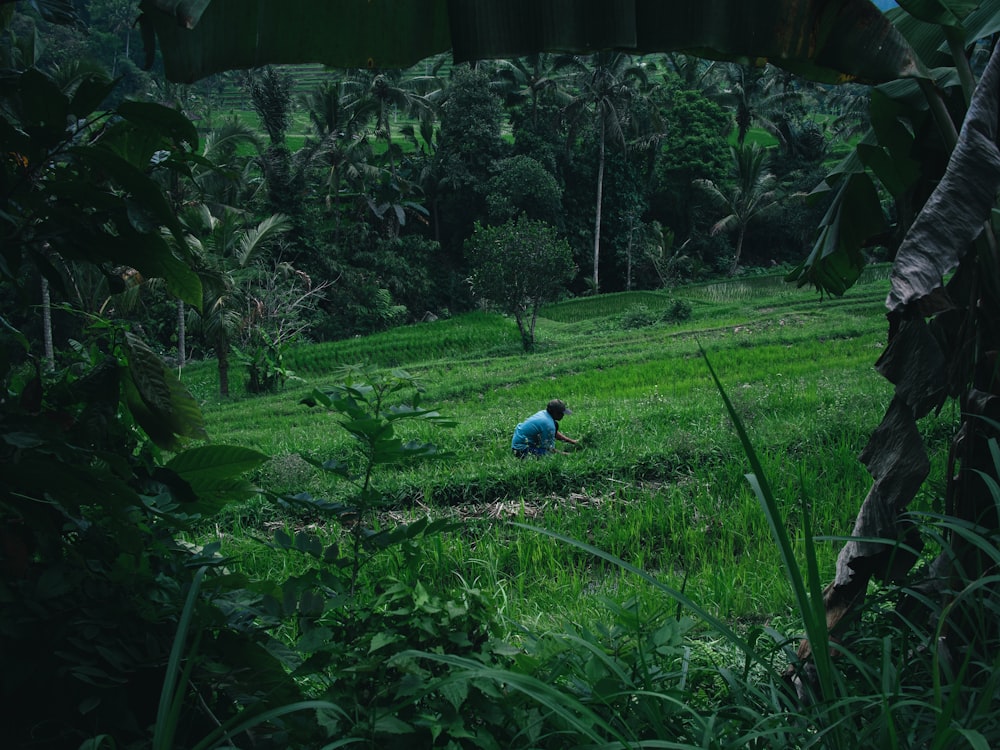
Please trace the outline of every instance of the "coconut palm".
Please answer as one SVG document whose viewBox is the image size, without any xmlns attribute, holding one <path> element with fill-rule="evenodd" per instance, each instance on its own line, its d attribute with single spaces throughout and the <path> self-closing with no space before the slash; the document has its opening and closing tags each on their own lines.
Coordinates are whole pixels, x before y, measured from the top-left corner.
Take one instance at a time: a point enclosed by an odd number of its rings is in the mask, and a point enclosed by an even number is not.
<svg viewBox="0 0 1000 750">
<path fill-rule="evenodd" d="M 694 180 L 693 184 L 707 193 L 714 202 L 727 213 L 712 226 L 710 232 L 713 236 L 723 232 L 736 232 L 737 237 L 733 262 L 729 274 L 734 274 L 738 267 L 747 228 L 752 221 L 778 204 L 777 177 L 765 169 L 768 151 L 758 144 L 752 143 L 747 145 L 731 147 L 736 180 L 730 188 L 720 187 L 711 180 L 703 179 Z"/>
<path fill-rule="evenodd" d="M 375 72 L 361 71 L 355 74 L 352 87 L 357 93 L 348 104 L 361 122 L 374 122 L 376 138 L 383 138 L 386 143 L 386 156 L 390 173 L 395 181 L 398 145 L 394 144 L 392 138 L 392 120 L 395 115 L 426 117 L 432 112 L 431 100 L 415 91 L 419 84 L 412 80 L 403 78 L 401 71 L 389 71 Z"/>
<path fill-rule="evenodd" d="M 210 208 L 243 205 L 253 199 L 260 186 L 259 180 L 255 179 L 256 158 L 264 147 L 258 132 L 235 118 L 231 118 L 205 135 L 203 142 L 202 155 L 206 161 L 193 165 L 191 172 L 193 179 L 192 184 L 199 198 L 209 204 Z"/>
<path fill-rule="evenodd" d="M 702 90 L 711 85 L 711 77 L 714 73 L 717 66 L 721 64 L 716 61 L 706 60 L 695 56 L 677 52 L 669 52 L 664 54 L 664 67 L 676 74 L 683 83 L 685 88 L 689 89 Z"/>
<path fill-rule="evenodd" d="M 223 212 L 227 206 L 245 205 L 260 186 L 252 177 L 256 157 L 244 154 L 248 145 L 258 156 L 263 146 L 258 133 L 233 117 L 205 135 L 200 159 L 192 164 L 189 172 L 190 180 L 180 180 L 178 172 L 172 172 L 167 178 L 166 193 L 188 232 L 186 236 L 188 240 L 196 239 L 199 227 L 204 227 L 207 221 L 201 212 Z M 177 367 L 183 367 L 187 359 L 186 332 L 186 307 L 182 299 L 177 299 Z M 129 290 L 120 303 L 127 309 L 137 304 L 140 287 Z M 166 231 L 163 236 L 166 242 L 176 249 L 179 240 Z M 198 243 L 189 241 L 189 246 L 195 250 L 201 249 Z M 184 217 L 191 219 L 186 224 Z M 148 280 L 155 285 L 156 280 Z"/>
<path fill-rule="evenodd" d="M 732 112 L 738 145 L 743 145 L 752 126 L 761 127 L 780 141 L 783 148 L 788 146 L 788 123 L 795 115 L 803 110 L 803 95 L 800 89 L 789 83 L 788 73 L 770 65 L 763 68 L 735 63 L 730 63 L 713 67 L 716 78 L 713 86 L 708 87 L 706 93 L 718 103 Z"/>
<path fill-rule="evenodd" d="M 278 238 L 293 226 L 288 218 L 280 214 L 270 215 L 255 225 L 249 227 L 242 212 L 229 207 L 219 215 L 214 215 L 202 204 L 188 209 L 182 219 L 191 233 L 189 245 L 202 260 L 203 303 L 201 311 L 187 317 L 189 328 L 200 332 L 217 356 L 220 395 L 229 396 L 229 367 L 232 340 L 242 323 L 247 306 L 244 296 L 244 285 L 254 274 L 258 266 L 267 263 L 269 252 Z"/>
<path fill-rule="evenodd" d="M 321 165 L 325 172 L 326 204 L 334 215 L 336 231 L 339 236 L 341 195 L 346 185 L 356 184 L 361 187 L 377 178 L 379 170 L 371 161 L 371 147 L 361 133 L 364 124 L 362 114 L 350 105 L 353 100 L 351 81 L 341 78 L 323 82 L 301 98 L 300 103 L 309 116 L 316 142 L 316 152 L 313 164 Z"/>
<path fill-rule="evenodd" d="M 514 59 L 496 61 L 495 76 L 503 90 L 507 106 L 517 106 L 530 102 L 530 118 L 533 124 L 537 124 L 539 103 L 551 102 L 564 107 L 572 99 L 566 88 L 571 81 L 571 74 L 559 65 L 559 56 L 551 53 L 539 53 Z"/>
<path fill-rule="evenodd" d="M 844 84 L 832 89 L 827 99 L 827 105 L 836 116 L 832 124 L 832 131 L 840 138 L 844 140 L 858 139 L 866 133 L 871 127 L 870 105 L 871 91 L 869 87 L 856 84 Z"/>
<path fill-rule="evenodd" d="M 560 67 L 572 67 L 576 72 L 576 81 L 579 92 L 564 109 L 572 125 L 570 137 L 574 138 L 577 125 L 587 118 L 591 121 L 598 143 L 598 169 L 597 173 L 592 289 L 595 294 L 599 291 L 599 265 L 606 150 L 609 143 L 626 148 L 625 128 L 631 102 L 639 86 L 646 85 L 646 69 L 641 65 L 636 65 L 631 55 L 615 51 L 604 51 L 587 58 L 561 58 Z"/>
<path fill-rule="evenodd" d="M 112 76 L 117 76 L 120 57 L 129 59 L 131 55 L 131 39 L 139 13 L 136 0 L 104 0 L 100 2 L 92 2 L 90 6 L 91 21 L 97 28 L 106 28 L 116 35 L 122 35 L 124 39 L 124 50 L 121 54 L 115 49 L 111 72 Z"/>
</svg>

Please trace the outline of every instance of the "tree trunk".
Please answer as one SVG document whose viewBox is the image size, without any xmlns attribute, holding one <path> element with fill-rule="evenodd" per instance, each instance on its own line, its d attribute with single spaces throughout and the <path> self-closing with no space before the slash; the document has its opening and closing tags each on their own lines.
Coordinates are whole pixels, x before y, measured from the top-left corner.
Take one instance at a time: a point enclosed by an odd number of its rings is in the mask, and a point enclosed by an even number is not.
<svg viewBox="0 0 1000 750">
<path fill-rule="evenodd" d="M 224 336 L 219 338 L 216 349 L 218 363 L 219 381 L 220 395 L 224 397 L 229 397 L 229 371 L 228 342 Z"/>
<path fill-rule="evenodd" d="M 528 331 L 526 330 L 523 312 L 517 311 L 515 314 L 515 318 L 519 331 L 521 337 L 523 350 L 527 352 L 531 350 L 533 341 L 533 332 L 529 335 Z"/>
<path fill-rule="evenodd" d="M 387 155 L 389 162 L 389 166 L 390 174 L 394 184 L 397 180 L 392 148 L 391 123 L 391 115 L 385 117 L 384 121 L 387 147 Z"/>
<path fill-rule="evenodd" d="M 632 256 L 634 244 L 635 229 L 634 222 L 634 216 L 629 215 L 629 231 L 626 255 L 626 291 L 632 291 Z"/>
<path fill-rule="evenodd" d="M 41 279 L 41 289 L 43 328 L 44 353 L 46 364 L 46 371 L 50 372 L 55 369 L 53 337 L 52 326 L 50 292 L 48 279 L 43 276 Z"/>
<path fill-rule="evenodd" d="M 178 323 L 177 338 L 177 346 L 178 368 L 183 368 L 186 362 L 186 336 L 185 313 L 185 307 L 182 300 L 177 300 Z"/>
<path fill-rule="evenodd" d="M 537 302 L 533 304 L 530 328 L 530 344 L 532 349 L 533 349 L 538 312 L 540 304 Z"/>
<path fill-rule="evenodd" d="M 605 125 L 603 117 L 600 121 L 599 138 L 599 151 L 595 225 L 593 270 L 593 293 L 597 294 L 599 290 L 599 265 L 603 191 L 603 182 L 605 166 Z"/>
<path fill-rule="evenodd" d="M 729 271 L 729 275 L 734 276 L 738 268 L 738 267 L 745 235 L 746 226 L 741 226 L 738 235 L 734 258 L 732 265 Z"/>
</svg>

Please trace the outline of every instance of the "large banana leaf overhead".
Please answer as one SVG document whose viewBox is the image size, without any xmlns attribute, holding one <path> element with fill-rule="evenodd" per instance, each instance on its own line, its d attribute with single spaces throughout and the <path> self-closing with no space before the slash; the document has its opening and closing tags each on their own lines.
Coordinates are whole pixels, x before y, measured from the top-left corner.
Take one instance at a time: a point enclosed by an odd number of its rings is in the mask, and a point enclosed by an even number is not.
<svg viewBox="0 0 1000 750">
<path fill-rule="evenodd" d="M 427 57 L 450 50 L 456 62 L 516 56 L 545 51 L 586 53 L 607 48 L 639 54 L 680 50 L 715 59 L 767 61 L 818 81 L 835 82 L 855 80 L 870 84 L 924 74 L 906 40 L 869 0 L 544 0 L 228 0 L 141 0 L 141 21 L 149 56 L 158 42 L 169 80 L 188 83 L 219 71 L 271 64 L 317 62 L 333 67 L 407 67 Z"/>
</svg>

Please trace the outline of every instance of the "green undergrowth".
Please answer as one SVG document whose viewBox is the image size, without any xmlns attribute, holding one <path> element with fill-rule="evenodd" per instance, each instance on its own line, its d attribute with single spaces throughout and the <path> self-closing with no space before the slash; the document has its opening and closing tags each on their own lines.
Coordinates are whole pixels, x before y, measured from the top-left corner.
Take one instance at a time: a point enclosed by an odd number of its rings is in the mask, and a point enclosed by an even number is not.
<svg viewBox="0 0 1000 750">
<path fill-rule="evenodd" d="M 535 352 L 523 353 L 514 321 L 485 311 L 363 337 L 291 350 L 285 362 L 302 378 L 275 395 L 218 399 L 210 363 L 195 365 L 183 374 L 188 386 L 202 398 L 211 438 L 254 448 L 274 457 L 253 479 L 272 492 L 345 500 L 351 488 L 309 465 L 346 455 L 352 444 L 330 415 L 299 403 L 314 388 L 331 384 L 323 374 L 354 361 L 378 368 L 403 368 L 424 384 L 422 403 L 457 422 L 450 431 L 414 424 L 399 437 L 432 443 L 449 457 L 387 468 L 379 480 L 387 505 L 384 523 L 426 515 L 461 519 L 463 531 L 443 537 L 441 550 L 423 564 L 440 580 L 489 580 L 491 590 L 504 592 L 512 623 L 583 619 L 606 596 L 643 595 L 619 574 L 576 551 L 510 526 L 510 521 L 530 522 L 592 544 L 665 578 L 720 615 L 750 622 L 789 615 L 791 601 L 765 522 L 744 478 L 747 462 L 701 352 L 708 356 L 788 506 L 789 533 L 802 545 L 795 505 L 808 496 L 816 535 L 847 535 L 871 480 L 857 458 L 889 403 L 892 387 L 873 370 L 884 343 L 886 280 L 875 275 L 842 299 L 820 299 L 810 291 L 775 285 L 774 279 L 754 280 L 756 292 L 747 297 L 742 280 L 735 300 L 698 287 L 571 300 L 543 309 Z M 577 450 L 538 461 L 517 461 L 509 452 L 512 427 L 556 396 L 567 401 L 573 410 L 561 429 L 581 442 Z M 261 500 L 238 509 L 216 523 L 216 532 L 238 548 L 277 525 L 295 528 L 323 523 L 307 513 Z M 678 299 L 690 300 L 691 318 L 630 329 L 619 326 L 620 316 L 636 305 L 657 306 Z M 400 562 L 387 555 L 368 570 L 374 581 L 391 574 Z M 839 544 L 819 546 L 819 563 L 831 572 Z M 948 439 L 950 414 L 926 429 Z M 257 575 L 267 575 L 267 559 L 243 562 Z"/>
</svg>

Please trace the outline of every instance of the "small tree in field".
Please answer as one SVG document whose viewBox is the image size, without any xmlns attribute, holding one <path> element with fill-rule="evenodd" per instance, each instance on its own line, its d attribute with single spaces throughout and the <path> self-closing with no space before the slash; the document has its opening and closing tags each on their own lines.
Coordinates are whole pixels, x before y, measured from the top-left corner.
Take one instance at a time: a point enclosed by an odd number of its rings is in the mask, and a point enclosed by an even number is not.
<svg viewBox="0 0 1000 750">
<path fill-rule="evenodd" d="M 555 299 L 575 273 L 571 248 L 566 240 L 558 238 L 555 228 L 544 222 L 530 220 L 523 214 L 498 226 L 483 226 L 477 223 L 472 236 L 466 242 L 466 250 L 472 266 L 472 281 L 474 293 L 478 298 L 491 301 L 504 312 L 515 317 L 525 351 L 533 349 L 535 327 L 538 310 L 543 303 Z"/>
</svg>

